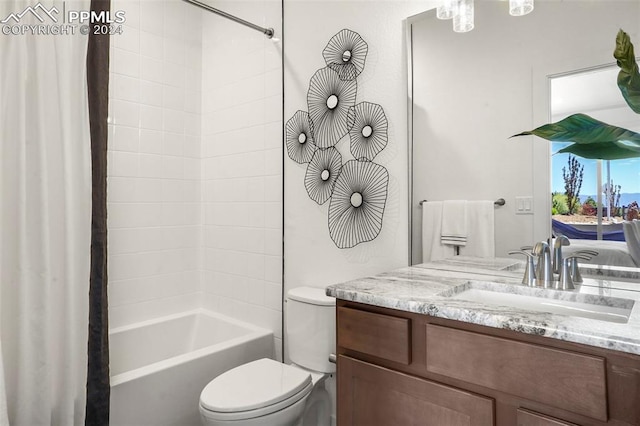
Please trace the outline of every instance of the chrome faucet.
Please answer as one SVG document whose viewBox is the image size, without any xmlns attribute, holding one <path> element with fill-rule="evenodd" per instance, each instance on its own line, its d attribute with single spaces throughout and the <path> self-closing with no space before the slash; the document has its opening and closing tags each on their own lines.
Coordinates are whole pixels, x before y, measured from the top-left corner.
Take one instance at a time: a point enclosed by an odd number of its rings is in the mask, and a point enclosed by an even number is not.
<svg viewBox="0 0 640 426">
<path fill-rule="evenodd" d="M 553 285 L 554 277 L 552 267 L 551 254 L 549 244 L 543 241 L 535 244 L 533 251 L 534 255 L 538 256 L 536 271 L 536 285 L 547 287 Z"/>
<path fill-rule="evenodd" d="M 577 267 L 578 259 L 589 260 L 592 258 L 588 256 L 583 254 L 577 254 L 577 253 L 566 257 L 563 261 L 558 282 L 556 288 L 560 290 L 571 290 L 575 289 L 574 282 L 578 283 L 582 282 L 581 276 L 579 281 L 575 281 L 573 278 L 572 269 L 575 264 L 575 270 L 578 271 Z"/>
<path fill-rule="evenodd" d="M 553 256 L 553 260 L 552 265 L 553 273 L 559 274 L 562 267 L 563 261 L 562 250 L 562 246 L 569 246 L 571 241 L 565 236 L 561 235 L 556 237 L 554 243 Z"/>
<path fill-rule="evenodd" d="M 525 251 L 526 247 L 520 250 L 507 252 L 509 255 L 513 255 L 520 254 L 526 256 L 526 265 L 524 275 L 522 280 L 522 284 L 529 286 L 535 285 L 535 269 L 534 260 L 536 256 L 530 251 L 531 247 L 529 247 L 529 251 Z"/>
</svg>

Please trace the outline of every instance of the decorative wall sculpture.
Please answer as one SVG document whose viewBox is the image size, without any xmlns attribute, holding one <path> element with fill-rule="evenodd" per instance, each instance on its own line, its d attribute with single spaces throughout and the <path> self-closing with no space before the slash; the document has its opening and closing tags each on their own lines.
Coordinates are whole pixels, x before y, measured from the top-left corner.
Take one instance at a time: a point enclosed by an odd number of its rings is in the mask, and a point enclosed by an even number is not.
<svg viewBox="0 0 640 426">
<path fill-rule="evenodd" d="M 326 65 L 337 73 L 341 80 L 353 80 L 363 71 L 368 50 L 368 45 L 359 34 L 347 29 L 344 29 L 331 38 L 329 42 L 323 51 L 323 55 Z"/>
<path fill-rule="evenodd" d="M 310 119 L 313 124 L 313 131 L 317 147 L 322 148 L 327 148 L 335 145 L 348 132 L 347 117 L 350 107 L 355 105 L 357 90 L 356 80 L 349 81 L 340 79 L 336 72 L 327 67 L 317 71 L 311 79 L 307 97 L 307 101 Z"/>
<path fill-rule="evenodd" d="M 389 177 L 387 170 L 382 166 L 367 160 L 350 160 L 344 164 L 335 184 L 329 207 L 329 231 L 332 239 L 339 248 L 350 248 L 362 242 L 370 241 L 376 238 L 382 227 L 382 221 L 386 202 Z"/>
<path fill-rule="evenodd" d="M 317 150 L 307 168 L 305 179 L 305 187 L 311 199 L 320 205 L 325 203 L 331 197 L 336 180 L 340 173 L 342 166 L 342 157 L 335 147 L 330 148 Z"/>
<path fill-rule="evenodd" d="M 291 159 L 301 164 L 310 162 L 317 148 L 315 144 L 308 113 L 304 111 L 297 111 L 291 119 L 286 123 L 286 145 L 288 154 Z"/>
<path fill-rule="evenodd" d="M 388 125 L 382 106 L 367 102 L 362 102 L 349 109 L 348 116 L 348 123 L 350 138 L 350 149 L 353 156 L 357 159 L 363 159 L 372 160 L 381 151 L 386 147 L 388 139 L 387 131 Z"/>
<path fill-rule="evenodd" d="M 368 102 L 356 103 L 357 91 L 356 79 L 363 71 L 368 50 L 368 45 L 357 32 L 344 29 L 331 38 L 322 53 L 327 66 L 317 71 L 311 79 L 307 97 L 308 112 L 298 110 L 286 124 L 286 139 L 287 153 L 292 160 L 300 164 L 308 163 L 304 181 L 305 188 L 310 198 L 321 206 L 329 200 L 328 219 L 329 235 L 338 249 L 350 248 L 362 243 L 374 240 L 381 232 L 388 190 L 389 176 L 386 168 L 372 161 L 386 146 L 388 141 L 388 123 L 382 106 Z M 338 149 L 339 142 L 348 134 L 350 141 L 349 149 L 354 158 L 342 163 L 342 156 Z"/>
</svg>

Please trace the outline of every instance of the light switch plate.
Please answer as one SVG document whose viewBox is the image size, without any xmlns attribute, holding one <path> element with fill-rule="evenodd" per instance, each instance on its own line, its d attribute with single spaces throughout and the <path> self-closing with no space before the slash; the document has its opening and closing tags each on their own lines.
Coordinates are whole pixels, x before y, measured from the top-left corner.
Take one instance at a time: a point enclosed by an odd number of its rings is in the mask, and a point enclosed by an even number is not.
<svg viewBox="0 0 640 426">
<path fill-rule="evenodd" d="M 530 215 L 534 213 L 533 196 L 518 196 L 515 198 L 516 214 L 526 214 Z"/>
</svg>

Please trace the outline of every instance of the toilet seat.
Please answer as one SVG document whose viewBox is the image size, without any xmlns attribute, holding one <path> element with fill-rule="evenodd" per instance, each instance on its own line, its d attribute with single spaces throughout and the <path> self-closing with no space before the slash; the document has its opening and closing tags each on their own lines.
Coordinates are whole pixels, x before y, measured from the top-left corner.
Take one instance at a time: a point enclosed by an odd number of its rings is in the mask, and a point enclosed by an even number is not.
<svg viewBox="0 0 640 426">
<path fill-rule="evenodd" d="M 206 416 L 212 419 L 221 420 L 241 420 L 264 416 L 291 406 L 311 393 L 313 385 L 309 372 L 269 359 L 265 358 L 242 365 L 226 372 L 211 381 L 203 390 L 200 397 L 200 405 Z"/>
</svg>

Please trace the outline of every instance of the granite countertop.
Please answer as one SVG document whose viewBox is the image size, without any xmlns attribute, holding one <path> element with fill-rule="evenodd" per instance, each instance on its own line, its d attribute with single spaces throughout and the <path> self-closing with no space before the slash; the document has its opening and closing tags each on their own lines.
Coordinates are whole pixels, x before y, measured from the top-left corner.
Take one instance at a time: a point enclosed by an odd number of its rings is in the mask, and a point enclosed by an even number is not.
<svg viewBox="0 0 640 426">
<path fill-rule="evenodd" d="M 326 294 L 339 299 L 481 325 L 511 330 L 640 355 L 640 282 L 625 282 L 584 277 L 584 282 L 571 291 L 557 291 L 521 285 L 521 264 L 511 259 L 478 259 L 459 256 L 455 259 L 428 263 L 402 268 L 392 271 L 327 287 Z M 470 288 L 531 296 L 544 296 L 551 299 L 575 301 L 630 310 L 629 317 L 616 322 L 538 311 L 524 307 L 502 306 L 452 298 L 461 292 Z"/>
</svg>

